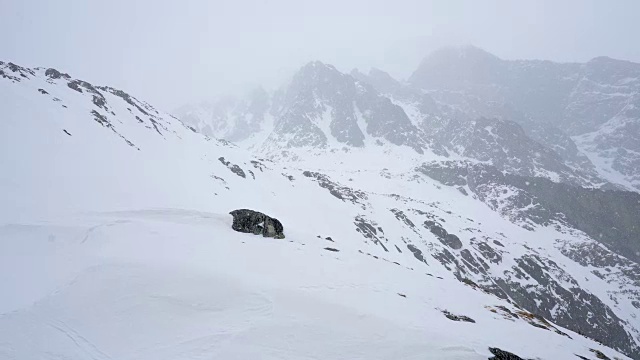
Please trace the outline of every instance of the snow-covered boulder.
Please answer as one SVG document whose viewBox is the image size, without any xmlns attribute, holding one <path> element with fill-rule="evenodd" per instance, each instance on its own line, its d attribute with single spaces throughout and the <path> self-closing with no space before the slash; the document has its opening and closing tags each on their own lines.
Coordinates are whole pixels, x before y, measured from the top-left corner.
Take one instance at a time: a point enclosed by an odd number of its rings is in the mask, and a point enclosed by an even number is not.
<svg viewBox="0 0 640 360">
<path fill-rule="evenodd" d="M 265 237 L 271 237 L 280 239 L 284 238 L 283 227 L 280 221 L 264 214 L 256 211 L 245 209 L 241 209 L 230 212 L 233 217 L 232 229 L 239 232 L 252 233 L 256 235 L 261 234 Z"/>
</svg>

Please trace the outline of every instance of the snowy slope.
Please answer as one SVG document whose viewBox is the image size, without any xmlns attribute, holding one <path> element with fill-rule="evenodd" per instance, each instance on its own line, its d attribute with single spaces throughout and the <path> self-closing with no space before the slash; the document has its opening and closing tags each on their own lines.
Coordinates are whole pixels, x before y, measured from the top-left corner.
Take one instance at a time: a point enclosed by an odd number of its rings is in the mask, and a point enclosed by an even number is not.
<svg viewBox="0 0 640 360">
<path fill-rule="evenodd" d="M 573 340 L 550 331 L 535 328 L 522 321 L 509 321 L 483 307 L 504 305 L 516 312 L 516 308 L 471 288 L 345 250 L 336 254 L 323 250 L 327 241 L 314 239 L 311 234 L 290 230 L 287 234 L 292 243 L 238 234 L 230 230 L 227 216 L 184 210 L 141 211 L 93 214 L 81 220 L 72 218 L 49 224 L 37 223 L 3 227 L 2 251 L 2 270 L 21 273 L 23 284 L 10 305 L 2 301 L 0 357 L 10 359 L 24 358 L 163 359 L 188 358 L 259 359 L 344 358 L 379 359 L 398 358 L 485 359 L 490 356 L 486 346 L 497 346 L 525 356 L 548 359 L 569 358 L 575 353 L 590 356 L 590 348 L 598 349 L 611 356 L 620 356 L 596 343 L 571 332 Z M 437 308 L 470 316 L 476 323 L 454 322 L 445 317 Z"/>
<path fill-rule="evenodd" d="M 611 357 L 626 358 L 618 350 L 638 359 L 638 265 L 614 253 L 569 222 L 554 218 L 539 223 L 508 205 L 523 190 L 510 183 L 489 189 L 467 178 L 465 185 L 445 184 L 423 160 L 446 164 L 436 153 L 421 156 L 409 147 L 372 153 L 365 148 L 346 152 L 323 151 L 316 158 L 301 150 L 296 161 L 278 162 L 256 158 L 236 145 L 206 137 L 167 114 L 121 91 L 84 83 L 55 71 L 2 64 L 0 157 L 0 290 L 0 358 L 102 359 L 247 358 L 275 359 L 412 358 L 487 359 L 493 346 L 529 358 L 552 359 L 582 357 L 596 360 L 596 349 Z M 249 207 L 276 217 L 284 223 L 286 239 L 276 240 L 232 232 L 230 210 Z M 470 317 L 475 322 L 453 321 L 443 313 Z M 568 327 L 592 337 L 585 338 Z"/>
</svg>

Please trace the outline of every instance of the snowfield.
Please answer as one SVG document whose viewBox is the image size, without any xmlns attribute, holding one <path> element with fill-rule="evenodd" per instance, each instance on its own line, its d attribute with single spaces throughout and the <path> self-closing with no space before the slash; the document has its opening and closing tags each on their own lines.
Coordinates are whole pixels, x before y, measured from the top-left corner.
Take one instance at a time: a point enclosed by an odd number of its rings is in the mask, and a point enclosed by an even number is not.
<svg viewBox="0 0 640 360">
<path fill-rule="evenodd" d="M 333 244 L 294 228 L 287 231 L 287 240 L 277 240 L 236 233 L 230 229 L 230 216 L 185 210 L 167 209 L 92 214 L 56 221 L 6 225 L 1 228 L 0 284 L 4 290 L 0 321 L 0 357 L 8 359 L 50 358 L 93 359 L 390 359 L 485 359 L 489 357 L 488 346 L 496 346 L 530 358 L 554 359 L 569 358 L 574 353 L 589 354 L 588 349 L 602 347 L 573 333 L 574 340 L 519 322 L 507 321 L 483 308 L 500 304 L 498 299 L 461 284 L 431 276 L 351 251 L 332 252 L 322 249 Z M 471 317 L 476 323 L 454 322 L 444 317 L 438 308 Z"/>
<path fill-rule="evenodd" d="M 275 162 L 252 154 L 232 144 L 203 136 L 166 113 L 112 88 L 95 87 L 44 69 L 27 69 L 0 63 L 0 275 L 0 359 L 486 359 L 492 356 L 488 347 L 497 347 L 528 359 L 596 359 L 595 349 L 612 358 L 629 359 L 620 352 L 529 312 L 506 295 L 496 296 L 503 284 L 518 284 L 537 302 L 556 300 L 552 284 L 594 295 L 598 298 L 578 298 L 595 317 L 597 305 L 609 309 L 604 318 L 621 320 L 610 328 L 639 340 L 633 280 L 622 266 L 596 269 L 621 275 L 604 279 L 565 255 L 565 242 L 575 246 L 602 246 L 581 232 L 555 224 L 528 229 L 476 198 L 414 171 L 419 162 L 440 159 L 434 154 L 408 155 L 405 148 L 382 148 L 375 158 L 359 151 L 328 151 L 316 158 L 301 150 L 298 161 Z M 281 240 L 233 232 L 229 212 L 243 207 L 263 212 L 282 221 L 286 238 Z M 518 273 L 523 259 L 543 264 L 543 279 Z M 559 300 L 551 315 L 561 317 L 570 310 Z M 454 321 L 443 312 L 468 317 L 474 322 Z M 498 198 L 512 195 L 498 192 Z"/>
</svg>

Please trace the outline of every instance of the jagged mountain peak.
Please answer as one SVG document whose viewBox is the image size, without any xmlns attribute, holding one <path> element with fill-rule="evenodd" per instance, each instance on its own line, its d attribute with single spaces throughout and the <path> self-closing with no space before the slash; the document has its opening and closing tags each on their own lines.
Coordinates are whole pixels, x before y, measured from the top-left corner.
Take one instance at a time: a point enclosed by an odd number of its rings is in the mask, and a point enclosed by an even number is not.
<svg viewBox="0 0 640 360">
<path fill-rule="evenodd" d="M 383 96 L 373 87 L 367 83 L 360 81 L 351 75 L 340 72 L 335 67 L 318 62 L 312 62 L 302 67 L 282 92 L 284 96 L 278 104 L 278 110 L 274 124 L 274 131 L 269 137 L 266 145 L 269 149 L 310 147 L 311 148 L 334 148 L 375 146 L 384 144 L 405 145 L 419 152 L 427 146 L 420 130 L 414 127 L 402 109 Z"/>
<path fill-rule="evenodd" d="M 286 87 L 285 92 L 291 96 L 295 96 L 301 93 L 306 94 L 311 91 L 317 96 L 329 97 L 342 95 L 344 92 L 351 93 L 355 92 L 355 83 L 353 78 L 349 75 L 338 71 L 334 66 L 323 63 L 319 61 L 313 61 L 300 68 L 293 77 L 291 82 Z"/>
<path fill-rule="evenodd" d="M 523 175 L 546 174 L 549 179 L 596 187 L 611 187 L 608 181 L 632 188 L 637 181 L 632 174 L 636 161 L 634 139 L 624 135 L 622 129 L 634 129 L 632 118 L 639 107 L 633 95 L 640 78 L 623 66 L 598 66 L 586 64 L 560 64 L 547 61 L 503 60 L 477 47 L 443 48 L 428 56 L 407 83 L 398 81 L 382 70 L 372 69 L 366 74 L 354 69 L 348 74 L 320 61 L 313 61 L 303 65 L 287 84 L 260 101 L 245 101 L 217 113 L 193 111 L 181 117 L 208 135 L 224 138 L 265 154 L 279 154 L 284 150 L 303 148 L 321 150 L 349 149 L 376 146 L 407 146 L 419 153 L 427 150 L 437 156 L 457 155 L 483 161 L 500 157 L 499 164 Z M 509 123 L 499 124 L 505 135 L 486 142 L 478 151 L 469 151 L 469 141 L 478 123 L 476 119 L 483 118 L 516 122 L 525 132 L 510 131 Z M 622 177 L 603 174 L 603 162 L 584 153 L 600 151 L 589 142 L 623 137 L 625 152 L 608 152 L 602 156 L 628 159 L 615 161 L 606 171 L 621 173 Z M 608 126 L 610 136 L 581 136 L 599 127 L 606 119 L 617 116 Z M 594 105 L 593 97 L 612 105 Z M 520 160 L 510 152 L 528 155 Z M 544 154 L 541 159 L 530 154 Z"/>
</svg>

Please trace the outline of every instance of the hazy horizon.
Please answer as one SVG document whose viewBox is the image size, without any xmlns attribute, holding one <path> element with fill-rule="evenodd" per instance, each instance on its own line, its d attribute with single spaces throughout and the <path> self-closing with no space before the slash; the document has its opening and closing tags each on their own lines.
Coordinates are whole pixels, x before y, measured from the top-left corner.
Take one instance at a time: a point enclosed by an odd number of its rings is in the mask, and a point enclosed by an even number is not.
<svg viewBox="0 0 640 360">
<path fill-rule="evenodd" d="M 94 83 L 122 88 L 169 111 L 186 103 L 201 101 L 222 94 L 234 94 L 256 86 L 275 87 L 308 61 L 319 60 L 346 72 L 356 68 L 366 72 L 373 67 L 381 69 L 400 79 L 408 77 L 426 55 L 433 50 L 445 46 L 474 45 L 505 59 L 539 59 L 563 62 L 583 62 L 599 55 L 640 62 L 640 48 L 627 45 L 631 34 L 640 32 L 640 25 L 634 19 L 640 4 L 632 1 L 605 2 L 591 1 L 528 1 L 515 3 L 499 0 L 481 3 L 470 1 L 437 2 L 431 1 L 355 1 L 345 4 L 335 1 L 316 3 L 258 0 L 227 3 L 221 2 L 191 1 L 178 3 L 142 0 L 131 3 L 121 0 L 106 3 L 70 1 L 63 5 L 26 0 L 3 2 L 0 29 L 7 37 L 0 58 L 27 66 L 53 67 Z"/>
</svg>

